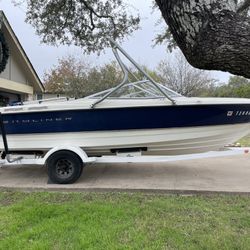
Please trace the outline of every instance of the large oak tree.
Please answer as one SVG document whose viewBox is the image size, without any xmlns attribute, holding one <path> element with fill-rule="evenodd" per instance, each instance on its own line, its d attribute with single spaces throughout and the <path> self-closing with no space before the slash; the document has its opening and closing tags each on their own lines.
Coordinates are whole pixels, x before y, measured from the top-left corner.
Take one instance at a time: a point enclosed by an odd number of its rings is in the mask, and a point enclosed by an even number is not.
<svg viewBox="0 0 250 250">
<path fill-rule="evenodd" d="M 250 19 L 247 14 L 250 6 L 250 0 L 154 0 L 161 11 L 162 15 L 166 22 L 174 40 L 180 48 L 191 65 L 201 69 L 226 71 L 238 75 L 250 78 Z M 27 21 L 31 23 L 36 29 L 38 34 L 42 36 L 44 42 L 74 44 L 82 47 L 88 52 L 95 51 L 99 51 L 108 45 L 108 37 L 113 37 L 119 40 L 130 34 L 139 27 L 139 16 L 130 11 L 124 0 L 26 0 L 27 6 Z M 14 0 L 19 3 L 22 0 Z"/>
<path fill-rule="evenodd" d="M 234 74 L 244 76 L 250 79 L 250 19 L 247 14 L 250 4 L 250 0 L 241 1 L 231 0 L 156 0 L 158 5 L 175 41 L 186 57 L 190 64 L 197 68 L 211 70 L 218 70 L 227 71 Z"/>
</svg>

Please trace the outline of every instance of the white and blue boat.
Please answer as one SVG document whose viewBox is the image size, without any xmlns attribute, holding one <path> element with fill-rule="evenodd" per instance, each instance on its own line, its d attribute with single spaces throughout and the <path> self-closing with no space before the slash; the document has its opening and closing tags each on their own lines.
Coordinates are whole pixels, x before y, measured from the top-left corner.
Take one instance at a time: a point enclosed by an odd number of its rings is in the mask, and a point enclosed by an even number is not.
<svg viewBox="0 0 250 250">
<path fill-rule="evenodd" d="M 0 111 L 7 136 L 10 152 L 38 152 L 45 153 L 50 149 L 57 146 L 74 145 L 81 147 L 90 156 L 110 155 L 119 152 L 139 151 L 144 155 L 173 155 L 203 152 L 217 150 L 225 145 L 229 144 L 250 133 L 250 99 L 234 98 L 189 98 L 182 96 L 163 85 L 155 82 L 117 43 L 112 42 L 113 51 L 124 73 L 124 79 L 117 87 L 81 99 L 60 101 L 38 101 L 18 106 L 0 108 Z M 132 74 L 120 58 L 121 53 L 140 71 L 144 77 L 141 81 L 134 76 L 135 81 L 131 83 Z M 4 144 L 0 140 L 0 150 L 4 151 Z"/>
</svg>

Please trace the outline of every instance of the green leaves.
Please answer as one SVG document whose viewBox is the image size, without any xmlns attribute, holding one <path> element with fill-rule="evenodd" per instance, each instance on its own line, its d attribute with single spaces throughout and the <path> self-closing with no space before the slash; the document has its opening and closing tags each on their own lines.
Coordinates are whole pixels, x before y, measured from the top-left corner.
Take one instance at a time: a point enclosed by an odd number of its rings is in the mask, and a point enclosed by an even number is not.
<svg viewBox="0 0 250 250">
<path fill-rule="evenodd" d="M 73 44 L 82 47 L 85 53 L 98 52 L 109 45 L 108 38 L 112 37 L 113 39 L 121 40 L 126 36 L 130 35 L 133 31 L 138 29 L 140 20 L 138 14 L 130 13 L 128 7 L 123 0 L 56 0 L 52 1 L 46 0 L 27 0 L 27 6 L 26 21 L 34 26 L 37 32 L 42 38 L 43 42 L 55 45 L 58 44 Z"/>
<path fill-rule="evenodd" d="M 7 43 L 6 42 L 4 35 L 0 29 L 0 73 L 4 71 L 6 67 L 8 61 L 9 55 L 9 48 Z"/>
<path fill-rule="evenodd" d="M 44 76 L 44 82 L 47 93 L 60 94 L 64 94 L 69 97 L 79 98 L 110 88 L 116 86 L 120 82 L 122 78 L 122 74 L 120 69 L 117 63 L 113 62 L 104 65 L 100 67 L 90 66 L 89 62 L 83 59 L 79 59 L 73 56 L 69 56 L 58 60 L 58 65 L 49 70 Z"/>
<path fill-rule="evenodd" d="M 210 88 L 210 92 L 205 95 L 207 96 L 226 97 L 235 97 L 246 98 L 250 98 L 250 80 L 247 79 L 243 77 L 237 76 L 231 76 L 228 83 L 220 86 L 215 86 Z"/>
<path fill-rule="evenodd" d="M 168 27 L 163 31 L 165 32 L 159 33 L 157 34 L 154 40 L 154 46 L 164 44 L 166 44 L 169 51 L 170 52 L 171 52 L 178 47 L 176 42 L 173 37 Z"/>
</svg>

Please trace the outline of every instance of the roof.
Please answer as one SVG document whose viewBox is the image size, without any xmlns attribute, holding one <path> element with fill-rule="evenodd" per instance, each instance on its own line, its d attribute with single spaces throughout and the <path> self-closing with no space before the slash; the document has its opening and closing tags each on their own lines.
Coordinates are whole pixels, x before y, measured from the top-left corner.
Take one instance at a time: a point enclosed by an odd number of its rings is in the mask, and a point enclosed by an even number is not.
<svg viewBox="0 0 250 250">
<path fill-rule="evenodd" d="M 0 10 L 0 18 L 2 18 L 2 26 L 3 24 L 6 28 L 6 29 L 10 35 L 19 52 L 26 64 L 31 74 L 34 81 L 34 84 L 36 84 L 39 90 L 40 89 L 42 93 L 43 91 L 44 93 L 45 89 L 40 79 L 33 66 L 26 53 L 18 39 L 13 30 L 7 18 L 2 10 Z"/>
</svg>

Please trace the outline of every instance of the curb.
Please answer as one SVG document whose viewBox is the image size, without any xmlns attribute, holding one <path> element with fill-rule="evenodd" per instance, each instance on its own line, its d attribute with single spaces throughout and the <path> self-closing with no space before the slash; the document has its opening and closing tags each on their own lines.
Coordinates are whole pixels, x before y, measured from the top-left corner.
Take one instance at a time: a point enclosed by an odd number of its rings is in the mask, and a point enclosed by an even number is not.
<svg viewBox="0 0 250 250">
<path fill-rule="evenodd" d="M 231 195 L 250 196 L 250 192 L 230 191 L 223 191 L 201 190 L 195 190 L 165 189 L 132 189 L 110 188 L 67 188 L 61 187 L 63 188 L 55 187 L 44 187 L 31 188 L 23 187 L 19 188 L 15 187 L 1 187 L 0 185 L 0 191 L 12 191 L 33 192 L 86 192 L 105 193 L 109 192 L 112 193 L 143 193 L 147 194 L 178 195 L 189 196 L 196 195 L 202 195 L 206 196 L 211 195 Z"/>
</svg>

